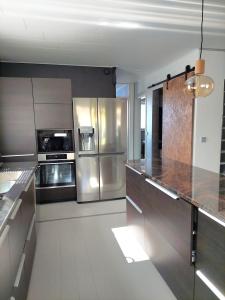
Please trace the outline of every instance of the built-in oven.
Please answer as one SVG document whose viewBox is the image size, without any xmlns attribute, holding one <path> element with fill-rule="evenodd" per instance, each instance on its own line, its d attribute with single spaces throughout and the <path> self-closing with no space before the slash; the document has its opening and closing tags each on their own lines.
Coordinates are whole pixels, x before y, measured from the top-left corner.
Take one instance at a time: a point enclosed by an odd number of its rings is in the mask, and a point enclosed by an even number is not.
<svg viewBox="0 0 225 300">
<path fill-rule="evenodd" d="M 36 174 L 36 187 L 37 203 L 42 204 L 47 203 L 69 201 L 76 200 L 76 188 L 75 161 L 75 157 L 74 153 L 45 153 L 38 154 L 38 168 Z"/>
</svg>

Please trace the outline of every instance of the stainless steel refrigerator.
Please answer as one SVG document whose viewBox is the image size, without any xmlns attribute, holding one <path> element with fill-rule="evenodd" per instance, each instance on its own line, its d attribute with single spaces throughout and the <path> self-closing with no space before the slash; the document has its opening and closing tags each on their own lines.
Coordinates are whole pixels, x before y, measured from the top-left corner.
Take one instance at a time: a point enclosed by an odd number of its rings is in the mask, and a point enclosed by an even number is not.
<svg viewBox="0 0 225 300">
<path fill-rule="evenodd" d="M 124 163 L 126 159 L 127 137 L 127 99 L 123 98 L 73 98 L 74 128 L 75 140 L 76 164 L 77 202 L 83 202 L 122 198 L 125 197 L 125 167 Z"/>
</svg>

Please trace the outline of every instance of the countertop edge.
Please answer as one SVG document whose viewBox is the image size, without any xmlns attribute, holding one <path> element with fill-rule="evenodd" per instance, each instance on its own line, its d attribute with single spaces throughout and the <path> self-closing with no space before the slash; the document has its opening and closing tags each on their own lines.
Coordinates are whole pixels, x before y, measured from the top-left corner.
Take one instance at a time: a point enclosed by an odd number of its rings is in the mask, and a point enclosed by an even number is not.
<svg viewBox="0 0 225 300">
<path fill-rule="evenodd" d="M 37 163 L 33 164 L 35 165 L 29 168 L 24 167 L 23 169 L 22 164 L 21 162 L 21 167 L 23 172 L 29 172 L 29 174 L 26 179 L 26 181 L 18 184 L 19 186 L 18 188 L 17 186 L 18 193 L 17 191 L 16 197 L 10 197 L 9 192 L 3 195 L 3 199 L 1 200 L 0 201 L 11 201 L 12 203 L 5 214 L 0 223 L 0 236 L 4 230 L 4 229 L 8 223 L 9 219 L 15 208 L 17 204 L 20 197 L 25 190 L 31 179 L 34 175 L 37 168 Z M 13 169 L 7 168 L 8 171 L 16 171 L 14 170 L 18 168 Z M 3 173 L 4 171 L 4 163 L 3 165 Z M 1 210 L 0 213 L 1 215 Z"/>
<path fill-rule="evenodd" d="M 194 206 L 198 209 L 200 208 L 201 209 L 207 213 L 211 215 L 215 218 L 219 220 L 220 222 L 225 223 L 225 213 L 224 216 L 218 213 L 217 213 L 211 209 L 200 203 L 195 201 L 190 197 L 189 197 L 183 193 L 178 190 L 172 188 L 166 184 L 162 181 L 155 177 L 150 175 L 145 172 L 141 171 L 139 168 L 135 168 L 132 164 L 129 164 L 129 161 L 125 163 L 125 166 L 129 168 L 140 175 L 146 177 L 144 178 L 150 179 L 164 188 L 168 189 L 168 191 L 169 191 L 176 194 L 181 198 Z"/>
</svg>

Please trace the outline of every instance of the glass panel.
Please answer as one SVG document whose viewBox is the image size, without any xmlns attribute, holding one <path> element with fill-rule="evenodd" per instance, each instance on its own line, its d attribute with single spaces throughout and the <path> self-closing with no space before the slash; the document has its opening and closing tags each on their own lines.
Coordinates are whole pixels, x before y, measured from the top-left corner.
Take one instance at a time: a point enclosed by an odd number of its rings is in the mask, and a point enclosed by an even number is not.
<svg viewBox="0 0 225 300">
<path fill-rule="evenodd" d="M 129 84 L 116 84 L 116 97 L 123 97 L 128 98 L 129 96 Z"/>
<path fill-rule="evenodd" d="M 37 134 L 38 138 L 38 152 L 58 152 L 65 151 L 63 152 L 73 151 L 73 147 L 72 130 L 59 130 L 55 131 L 49 130 L 38 130 Z"/>
<path fill-rule="evenodd" d="M 74 164 L 68 163 L 63 164 L 59 164 L 55 163 L 57 164 L 51 164 L 41 165 L 40 172 L 40 186 L 43 187 L 53 186 L 74 185 L 75 183 L 74 172 L 74 168 L 75 168 Z"/>
<path fill-rule="evenodd" d="M 144 159 L 145 157 L 145 137 L 146 121 L 146 99 L 142 99 L 141 102 L 141 114 L 140 119 L 141 125 L 140 123 L 141 127 L 141 158 Z"/>
<path fill-rule="evenodd" d="M 146 125 L 146 106 L 145 102 L 142 102 L 141 105 L 141 129 L 145 129 Z"/>
</svg>

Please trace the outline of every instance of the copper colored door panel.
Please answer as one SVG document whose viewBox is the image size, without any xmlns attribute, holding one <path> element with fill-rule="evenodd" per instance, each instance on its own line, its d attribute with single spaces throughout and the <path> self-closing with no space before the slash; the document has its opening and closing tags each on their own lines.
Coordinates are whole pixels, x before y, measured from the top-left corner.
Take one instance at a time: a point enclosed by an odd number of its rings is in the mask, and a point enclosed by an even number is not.
<svg viewBox="0 0 225 300">
<path fill-rule="evenodd" d="M 185 77 L 184 75 L 169 81 L 167 89 L 167 85 L 165 82 L 163 89 L 163 118 L 162 141 L 162 157 L 166 157 L 172 159 L 188 164 L 192 164 L 193 125 L 194 100 L 193 100 L 192 96 L 187 96 L 184 92 L 184 87 Z"/>
</svg>

